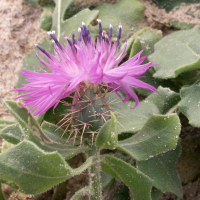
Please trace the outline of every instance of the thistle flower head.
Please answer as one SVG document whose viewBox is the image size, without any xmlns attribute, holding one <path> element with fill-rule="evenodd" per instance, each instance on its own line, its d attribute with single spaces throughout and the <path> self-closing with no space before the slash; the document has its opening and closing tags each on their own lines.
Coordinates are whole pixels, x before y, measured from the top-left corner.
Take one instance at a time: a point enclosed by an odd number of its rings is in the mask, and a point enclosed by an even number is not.
<svg viewBox="0 0 200 200">
<path fill-rule="evenodd" d="M 131 87 L 141 87 L 153 91 L 157 91 L 154 87 L 137 79 L 148 69 L 154 65 L 151 63 L 142 64 L 146 57 L 147 56 L 141 57 L 142 51 L 137 54 L 133 57 L 120 65 L 119 64 L 125 56 L 126 44 L 120 55 L 118 55 L 118 49 L 122 28 L 121 23 L 119 26 L 119 31 L 117 39 L 113 44 L 112 41 L 112 25 L 110 25 L 110 30 L 109 34 L 102 30 L 101 20 L 97 20 L 99 24 L 99 36 L 96 43 L 94 41 L 91 37 L 89 31 L 83 22 L 82 25 L 78 30 L 78 37 L 77 39 L 73 33 L 71 40 L 64 35 L 67 44 L 61 45 L 57 39 L 54 31 L 48 32 L 53 40 L 54 55 L 47 52 L 41 47 L 36 44 L 36 46 L 40 51 L 40 52 L 48 61 L 48 63 L 41 59 L 37 52 L 35 52 L 37 57 L 43 65 L 51 71 L 51 73 L 49 73 L 39 66 L 43 73 L 24 70 L 20 72 L 23 76 L 27 77 L 26 81 L 30 82 L 21 88 L 16 89 L 12 91 L 28 92 L 16 98 L 24 101 L 24 106 L 33 106 L 28 110 L 30 111 L 35 109 L 33 115 L 40 115 L 46 111 L 52 106 L 56 107 L 60 101 L 62 99 L 74 93 L 74 97 L 78 97 L 80 91 L 90 87 L 91 84 L 96 84 L 98 85 L 103 83 L 109 87 L 112 90 L 125 102 L 132 98 L 135 100 L 135 107 L 139 105 L 139 100 L 137 96 L 133 91 Z M 123 99 L 118 92 L 120 90 L 125 93 L 126 97 Z M 73 102 L 74 104 L 77 98 L 74 98 Z"/>
</svg>

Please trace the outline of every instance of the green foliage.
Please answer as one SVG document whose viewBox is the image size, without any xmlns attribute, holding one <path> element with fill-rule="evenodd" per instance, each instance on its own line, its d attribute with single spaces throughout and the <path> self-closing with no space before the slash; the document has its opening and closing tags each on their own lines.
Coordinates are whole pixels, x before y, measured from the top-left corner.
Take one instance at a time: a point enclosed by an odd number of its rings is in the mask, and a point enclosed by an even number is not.
<svg viewBox="0 0 200 200">
<path fill-rule="evenodd" d="M 52 26 L 52 20 L 53 12 L 55 8 L 55 4 L 53 3 L 49 3 L 51 4 L 47 4 L 42 7 L 43 8 L 43 12 L 41 16 L 41 17 L 40 21 L 41 19 L 40 26 L 41 28 L 47 31 L 50 31 Z"/>
<path fill-rule="evenodd" d="M 118 190 L 114 198 L 114 200 L 130 200 L 129 189 L 126 185 L 121 185 Z"/>
<path fill-rule="evenodd" d="M 119 125 L 119 133 L 134 133 L 141 129 L 146 122 L 153 113 L 158 114 L 162 114 L 164 115 L 173 112 L 178 103 L 180 100 L 180 95 L 172 91 L 168 88 L 164 88 L 160 87 L 158 89 L 158 93 L 154 93 L 149 96 L 145 100 L 141 101 L 139 105 L 136 109 L 132 109 L 135 105 L 134 101 L 129 101 L 125 103 L 121 102 L 121 99 L 119 98 L 114 94 L 111 94 L 107 97 L 111 100 L 115 100 L 115 102 L 119 102 L 111 105 L 110 104 L 111 109 L 113 109 L 120 113 L 119 114 L 117 119 L 121 125 Z"/>
<path fill-rule="evenodd" d="M 101 172 L 101 176 L 102 188 L 104 188 L 108 186 L 114 179 L 113 177 L 106 173 L 102 171 Z"/>
<path fill-rule="evenodd" d="M 194 28 L 195 24 L 182 22 L 180 21 L 171 21 L 170 24 L 172 26 L 175 28 L 183 30 L 190 29 Z"/>
<path fill-rule="evenodd" d="M 36 145 L 28 141 L 24 141 L 13 147 L 9 149 L 4 153 L 0 153 L 0 169 L 1 167 L 0 173 L 1 179 L 9 180 L 13 182 L 19 186 L 19 191 L 26 194 L 36 194 L 44 192 L 52 187 L 57 184 L 67 179 L 76 174 L 79 174 L 92 164 L 92 157 L 83 165 L 81 167 L 74 169 L 71 168 L 60 155 L 58 152 L 47 153 L 38 148 Z"/>
<path fill-rule="evenodd" d="M 43 126 L 44 130 L 43 130 L 33 116 L 29 113 L 28 112 L 27 108 L 20 108 L 22 104 L 19 104 L 13 101 L 5 101 L 4 103 L 8 109 L 16 119 L 21 127 L 19 132 L 16 134 L 19 136 L 15 136 L 7 134 L 7 137 L 9 141 L 16 141 L 16 137 L 17 137 L 19 142 L 20 132 L 22 132 L 24 136 L 24 139 L 27 140 L 31 141 L 37 145 L 40 148 L 45 151 L 49 152 L 58 151 L 63 157 L 68 159 L 73 157 L 79 153 L 88 150 L 89 148 L 85 146 L 79 147 L 74 146 L 69 141 L 68 143 L 66 137 L 64 144 L 61 143 L 62 139 L 58 139 L 63 135 L 60 135 L 65 133 L 57 127 L 56 127 L 50 124 L 48 128 L 44 123 Z M 52 135 L 56 133 L 59 135 L 55 136 Z M 6 134 L 4 131 L 4 135 Z"/>
<path fill-rule="evenodd" d="M 87 194 L 90 195 L 92 194 L 91 188 L 89 186 L 85 186 L 85 187 L 79 190 L 72 196 L 71 200 L 77 200 L 81 197 Z"/>
<path fill-rule="evenodd" d="M 68 139 L 68 135 L 65 133 L 63 129 L 54 124 L 44 121 L 41 126 L 42 129 L 47 137 L 55 143 L 62 144 L 67 144 Z"/>
<path fill-rule="evenodd" d="M 190 30 L 178 31 L 173 33 L 165 37 L 155 44 L 154 49 L 155 47 L 155 52 L 148 57 L 148 59 L 154 63 L 156 63 L 160 65 L 154 67 L 155 71 L 156 71 L 153 76 L 156 78 L 168 79 L 177 77 L 180 74 L 189 70 L 199 69 L 200 67 L 200 47 L 198 43 L 197 42 L 199 39 L 200 35 L 200 31 L 198 28 L 194 28 Z"/>
<path fill-rule="evenodd" d="M 151 196 L 152 200 L 159 200 L 162 194 L 162 192 L 156 188 L 154 187 L 153 187 L 151 192 Z"/>
<path fill-rule="evenodd" d="M 107 155 L 103 155 L 102 158 L 102 170 L 114 177 L 124 182 L 129 188 L 131 192 L 134 199 L 137 200 L 151 200 L 151 190 L 153 182 L 149 177 L 145 175 L 141 172 L 133 167 L 129 164 L 119 159 L 112 156 Z"/>
<path fill-rule="evenodd" d="M 179 31 L 163 38 L 158 31 L 146 27 L 143 4 L 136 0 L 122 0 L 115 4 L 105 4 L 96 8 L 92 11 L 87 8 L 66 19 L 66 14 L 73 0 L 54 0 L 54 3 L 47 4 L 46 0 L 42 1 L 35 0 L 31 3 L 42 5 L 43 9 L 41 27 L 46 30 L 55 30 L 58 40 L 63 44 L 66 40 L 60 35 L 64 33 L 69 39 L 74 31 L 77 37 L 78 30 L 83 20 L 93 36 L 97 36 L 99 32 L 96 24 L 91 22 L 98 17 L 102 22 L 103 30 L 109 32 L 109 25 L 113 24 L 113 40 L 117 38 L 119 22 L 123 27 L 121 43 L 128 39 L 127 55 L 125 59 L 130 58 L 143 49 L 143 55 L 150 55 L 143 63 L 151 61 L 160 65 L 155 67 L 155 72 L 152 68 L 143 75 L 147 76 L 141 80 L 158 88 L 158 93 L 154 93 L 141 89 L 135 89 L 138 93 L 148 97 L 140 102 L 139 106 L 135 109 L 131 109 L 136 105 L 132 99 L 125 103 L 113 93 L 109 94 L 103 101 L 94 91 L 84 91 L 83 96 L 88 96 L 75 109 L 80 110 L 79 121 L 86 123 L 91 122 L 93 129 L 89 127 L 84 128 L 97 132 L 94 144 L 89 147 L 85 145 L 88 140 L 85 133 L 83 137 L 86 142 L 80 146 L 71 139 L 72 127 L 81 128 L 73 121 L 68 130 L 64 130 L 60 127 L 49 122 L 55 122 L 67 112 L 70 107 L 60 103 L 56 109 L 56 114 L 52 115 L 52 108 L 37 120 L 19 103 L 6 100 L 5 105 L 18 122 L 0 121 L 1 135 L 6 141 L 10 142 L 0 155 L 0 175 L 2 179 L 18 186 L 21 192 L 29 194 L 37 194 L 43 192 L 73 176 L 81 173 L 87 169 L 89 176 L 89 185 L 76 192 L 71 199 L 77 200 L 84 195 L 89 195 L 91 200 L 100 198 L 102 189 L 114 182 L 114 178 L 123 182 L 126 186 L 122 185 L 114 198 L 122 200 L 122 194 L 124 199 L 147 200 L 158 200 L 163 191 L 173 192 L 181 199 L 182 191 L 180 180 L 175 168 L 175 164 L 180 152 L 180 145 L 177 146 L 178 138 L 180 131 L 180 121 L 177 114 L 172 114 L 178 107 L 188 117 L 191 125 L 200 127 L 198 120 L 198 105 L 200 101 L 198 97 L 199 82 L 181 89 L 181 96 L 173 91 L 179 91 L 181 84 L 185 83 L 185 73 L 190 74 L 190 79 L 200 66 L 200 48 L 197 42 L 200 35 L 199 29 L 195 28 L 187 31 Z M 33 51 L 23 59 L 23 69 L 40 72 L 42 71 L 37 67 L 38 60 Z M 88 158 L 79 168 L 73 169 L 67 164 L 66 160 L 75 156 L 81 152 L 86 152 Z M 47 51 L 53 54 L 53 47 L 49 38 L 39 44 Z M 88 113 L 92 111 L 93 116 L 111 111 L 111 120 L 106 116 L 105 122 L 102 117 L 95 117 L 89 118 Z M 19 76 L 18 87 L 25 83 L 25 78 Z M 118 134 L 128 134 L 125 140 L 122 136 L 118 143 Z M 197 76 L 187 82 L 191 84 L 196 80 Z M 82 128 L 75 137 L 79 138 L 82 133 Z M 174 80 L 161 80 L 156 78 L 166 79 L 177 78 Z M 71 104 L 71 99 L 67 98 L 64 100 Z M 111 108 L 102 109 L 103 105 Z M 78 117 L 74 113 L 71 117 Z M 12 147 L 11 143 L 17 145 Z M 117 152 L 112 150 L 118 148 Z M 122 44 L 120 49 L 124 49 Z M 137 169 L 135 163 L 137 159 Z M 101 169 L 105 172 L 100 173 Z M 123 151 L 122 155 L 118 153 Z"/>
<path fill-rule="evenodd" d="M 6 127 L 7 126 L 17 123 L 14 121 L 7 120 L 1 119 L 0 120 L 0 130 Z"/>
<path fill-rule="evenodd" d="M 179 104 L 179 108 L 180 110 L 189 120 L 190 125 L 194 126 L 195 127 L 200 127 L 200 95 L 199 97 L 200 91 L 200 81 L 199 79 L 196 83 L 190 86 L 186 86 L 182 88 L 180 93 L 181 97 L 181 100 Z"/>
<path fill-rule="evenodd" d="M 157 115 L 153 114 L 148 120 L 140 131 L 136 134 L 130 138 L 127 139 L 119 142 L 118 146 L 118 150 L 119 149 L 129 154 L 134 158 L 137 160 L 144 160 L 155 156 L 159 154 L 170 150 L 175 148 L 177 143 L 179 132 L 180 134 L 180 122 L 178 117 L 176 114 L 164 115 Z"/>
<path fill-rule="evenodd" d="M 144 9 L 145 9 L 144 5 L 140 2 L 136 0 L 122 0 L 115 4 L 105 4 L 96 8 L 95 9 L 95 10 L 99 10 L 99 14 L 98 18 L 102 20 L 102 27 L 108 34 L 110 29 L 110 23 L 113 27 L 113 37 L 117 37 L 118 35 L 118 29 L 119 23 L 121 23 L 123 28 L 122 31 L 122 35 L 121 42 L 123 42 L 140 29 L 146 26 L 145 19 L 143 13 Z M 97 36 L 98 34 L 98 25 L 95 27 L 89 27 L 92 36 Z"/>
<path fill-rule="evenodd" d="M 183 193 L 181 185 L 180 179 L 176 170 L 175 164 L 178 157 L 179 157 L 181 150 L 180 144 L 178 144 L 176 149 L 167 152 L 154 157 L 147 160 L 141 161 L 137 161 L 138 169 L 142 171 L 143 173 L 147 175 L 153 180 L 154 180 L 153 185 L 154 186 L 159 189 L 159 190 L 164 191 L 172 192 L 182 199 L 183 197 Z"/>
<path fill-rule="evenodd" d="M 129 58 L 133 57 L 136 54 L 142 50 L 143 50 L 142 56 L 149 55 L 153 53 L 154 51 L 154 44 L 158 42 L 162 37 L 162 35 L 160 31 L 153 29 L 148 28 L 150 27 L 145 27 L 134 34 L 129 40 L 133 41 L 132 42 L 129 46 L 128 44 L 128 53 L 130 50 L 129 57 Z M 153 69 L 151 68 L 143 74 L 144 78 L 139 79 L 155 87 L 156 88 L 161 85 L 164 87 L 168 87 L 174 90 L 177 90 L 175 85 L 170 81 L 160 80 L 153 77 L 153 73 L 154 73 Z M 150 95 L 152 92 L 148 90 L 146 90 L 142 88 L 136 88 L 133 90 L 135 90 L 140 94 L 146 96 Z M 145 63 L 149 62 L 148 58 L 146 58 L 144 62 Z"/>
<path fill-rule="evenodd" d="M 99 147 L 103 147 L 109 149 L 115 149 L 117 147 L 118 139 L 118 122 L 116 117 L 114 113 L 111 112 L 111 119 L 104 124 L 100 129 L 96 137 L 95 141 L 95 145 Z"/>
<path fill-rule="evenodd" d="M 63 159 L 57 152 L 51 153 L 46 153 L 42 151 L 35 145 L 32 142 L 24 141 L 23 142 L 14 147 L 9 149 L 4 153 L 0 154 L 0 161 L 1 169 L 0 174 L 1 178 L 7 180 L 7 179 L 12 181 L 18 185 L 21 192 L 28 194 L 37 194 L 45 191 L 49 189 L 53 186 L 70 177 L 72 173 L 72 170 Z"/>
<path fill-rule="evenodd" d="M 8 126 L 1 130 L 0 134 L 2 138 L 9 142 L 9 143 L 16 144 L 23 140 L 25 136 L 19 125 L 20 124 L 16 124 Z"/>
</svg>

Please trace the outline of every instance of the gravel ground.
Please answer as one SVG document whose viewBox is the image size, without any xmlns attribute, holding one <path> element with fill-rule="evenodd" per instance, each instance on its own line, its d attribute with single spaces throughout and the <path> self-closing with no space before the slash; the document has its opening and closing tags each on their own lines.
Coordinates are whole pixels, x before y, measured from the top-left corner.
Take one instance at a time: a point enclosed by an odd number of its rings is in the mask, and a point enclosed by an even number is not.
<svg viewBox="0 0 200 200">
<path fill-rule="evenodd" d="M 2 99 L 13 100 L 18 94 L 15 92 L 10 92 L 10 90 L 14 89 L 16 85 L 18 78 L 18 72 L 22 65 L 22 61 L 23 57 L 29 53 L 33 49 L 36 42 L 41 41 L 46 37 L 46 31 L 40 29 L 40 18 L 41 12 L 40 8 L 35 7 L 27 3 L 22 0 L 0 0 L 0 36 L 0 61 L 1 65 L 0 72 L 0 98 Z M 1 102 L 0 105 L 0 117 L 4 119 L 11 119 L 11 116 Z"/>
</svg>

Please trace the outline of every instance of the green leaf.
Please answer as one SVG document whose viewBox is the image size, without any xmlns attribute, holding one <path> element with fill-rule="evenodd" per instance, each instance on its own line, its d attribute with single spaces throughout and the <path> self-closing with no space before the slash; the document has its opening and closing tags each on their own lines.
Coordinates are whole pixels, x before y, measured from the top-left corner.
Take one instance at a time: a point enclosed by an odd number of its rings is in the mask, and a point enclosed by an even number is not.
<svg viewBox="0 0 200 200">
<path fill-rule="evenodd" d="M 0 164 L 1 168 L 0 173 L 1 179 L 9 180 L 13 182 L 19 186 L 20 192 L 28 194 L 36 194 L 41 193 L 49 189 L 53 186 L 69 178 L 72 174 L 72 170 L 60 155 L 56 152 L 50 153 L 46 153 L 40 150 L 37 146 L 32 143 L 27 141 L 23 141 L 23 142 L 14 147 L 9 149 L 4 153 L 0 154 Z"/>
<path fill-rule="evenodd" d="M 75 35 L 77 39 L 78 36 L 78 29 L 81 25 L 83 21 L 86 25 L 87 26 L 96 18 L 99 12 L 100 11 L 94 10 L 91 11 L 87 8 L 78 13 L 74 16 L 70 18 L 63 22 L 63 24 L 61 26 L 61 33 L 63 33 L 68 37 L 70 38 L 73 32 Z M 61 42 L 63 42 L 65 41 L 64 37 L 62 37 L 61 40 Z"/>
<path fill-rule="evenodd" d="M 56 5 L 55 10 L 54 8 L 53 18 L 53 22 L 52 29 L 50 29 L 56 31 L 57 37 L 58 35 L 58 41 L 60 37 L 60 34 L 63 33 L 59 31 L 61 31 L 61 24 L 62 24 L 64 19 L 64 15 L 66 11 L 69 7 L 73 1 L 74 0 L 54 0 L 54 1 Z"/>
<path fill-rule="evenodd" d="M 16 124 L 16 122 L 15 121 L 5 120 L 4 119 L 0 119 L 0 130 L 6 127 L 7 126 L 14 124 Z"/>
<path fill-rule="evenodd" d="M 56 143 L 61 144 L 67 144 L 68 142 L 68 137 L 62 128 L 61 128 L 54 124 L 44 121 L 41 126 L 42 129 L 46 136 L 51 140 Z"/>
<path fill-rule="evenodd" d="M 146 27 L 141 30 L 140 30 L 134 34 L 133 44 L 132 44 L 129 56 L 129 58 L 131 58 L 140 51 L 143 50 L 144 50 L 142 55 L 149 55 L 153 53 L 154 51 L 154 44 L 159 41 L 162 37 L 162 33 L 159 31 L 155 29 L 152 29 L 148 27 Z M 144 62 L 144 63 L 148 62 L 148 60 L 147 58 Z"/>
<path fill-rule="evenodd" d="M 152 186 L 153 181 L 147 176 L 142 173 L 127 163 L 121 160 L 109 155 L 106 155 L 102 156 L 102 162 L 101 167 L 102 165 L 102 170 L 114 177 L 124 182 L 129 188 L 131 192 L 134 199 L 137 200 L 151 200 L 151 194 L 150 194 Z"/>
<path fill-rule="evenodd" d="M 162 192 L 156 188 L 154 187 L 153 187 L 151 192 L 151 196 L 152 200 L 159 200 L 162 194 Z"/>
<path fill-rule="evenodd" d="M 56 35 L 57 35 L 59 41 L 62 43 L 66 41 L 67 40 L 63 38 L 65 37 L 60 37 L 63 32 L 67 37 L 71 38 L 73 31 L 77 37 L 78 35 L 78 29 L 81 25 L 81 24 L 83 21 L 86 25 L 87 26 L 96 18 L 99 12 L 95 10 L 91 11 L 88 9 L 87 8 L 81 11 L 74 16 L 64 21 L 64 16 L 66 11 L 69 7 L 73 0 L 55 0 L 56 6 L 53 16 L 53 21 L 52 30 L 56 31 Z"/>
<path fill-rule="evenodd" d="M 92 158 L 88 159 L 85 164 L 78 168 L 72 169 L 65 161 L 57 152 L 47 153 L 44 152 L 31 142 L 27 141 L 23 141 L 14 147 L 9 149 L 4 153 L 0 154 L 0 173 L 1 179 L 9 180 L 13 182 L 19 186 L 19 191 L 26 194 L 36 194 L 44 192 L 52 187 L 57 184 L 77 174 L 79 174 L 92 164 Z"/>
<path fill-rule="evenodd" d="M 26 139 L 33 141 L 35 143 L 40 146 L 46 144 L 50 144 L 52 143 L 45 135 L 42 130 L 40 126 L 33 116 L 29 113 L 28 112 L 27 108 L 21 108 L 22 104 L 15 101 L 4 101 L 4 104 L 13 116 L 14 116 L 21 126 L 26 137 Z"/>
<path fill-rule="evenodd" d="M 118 137 L 118 122 L 116 117 L 114 113 L 111 112 L 111 119 L 106 122 L 100 129 L 97 135 L 95 140 L 95 144 L 96 146 L 105 148 L 110 149 L 115 149 L 117 147 Z"/>
<path fill-rule="evenodd" d="M 141 56 L 149 55 L 153 53 L 154 51 L 154 44 L 159 41 L 162 37 L 162 35 L 160 31 L 153 29 L 149 29 L 151 28 L 147 27 L 140 30 L 133 35 L 133 41 L 130 50 L 129 58 L 131 58 L 140 51 L 143 50 L 144 50 Z M 174 90 L 175 89 L 175 85 L 171 82 L 170 81 L 160 80 L 153 77 L 154 70 L 151 68 L 150 69 L 142 75 L 145 77 L 140 79 L 140 80 L 153 86 L 156 88 L 161 85 L 165 87 L 169 87 Z M 153 92 L 142 88 L 135 88 L 136 91 L 140 94 L 146 96 L 150 95 Z M 146 58 L 144 62 L 142 63 L 146 63 L 150 61 Z"/>
<path fill-rule="evenodd" d="M 136 54 L 142 50 L 144 50 L 141 56 L 149 55 L 153 53 L 154 51 L 154 44 L 159 41 L 162 37 L 162 35 L 160 31 L 154 29 L 148 28 L 150 27 L 146 27 L 141 30 L 140 30 L 133 35 L 133 40 L 132 45 L 129 51 L 130 51 L 129 58 L 131 58 Z M 158 88 L 158 86 L 168 87 L 173 90 L 178 90 L 173 82 L 164 80 L 160 80 L 153 77 L 154 70 L 152 69 L 154 68 L 151 68 L 142 75 L 145 77 L 140 79 L 140 80 L 153 86 L 156 88 Z M 133 90 L 136 90 L 138 94 L 140 94 L 146 96 L 152 94 L 152 91 L 147 90 L 142 88 L 136 88 Z M 144 64 L 150 61 L 146 58 L 143 64 Z"/>
<path fill-rule="evenodd" d="M 106 173 L 102 171 L 101 172 L 101 176 L 102 188 L 104 188 L 108 186 L 114 179 L 113 177 Z"/>
<path fill-rule="evenodd" d="M 20 108 L 21 104 L 16 103 L 18 102 L 10 101 L 5 101 L 4 103 L 8 109 L 17 120 L 22 128 L 23 132 L 25 136 L 25 139 L 33 142 L 39 147 L 43 150 L 50 152 L 54 151 L 58 151 L 62 156 L 68 159 L 76 155 L 81 152 L 85 151 L 89 149 L 89 147 L 84 146 L 78 147 L 74 146 L 69 143 L 65 144 L 60 144 L 56 143 L 49 137 L 50 138 L 47 137 L 38 123 L 30 113 L 29 114 L 27 108 Z M 49 131 L 48 134 L 50 134 Z M 53 134 L 52 132 L 51 135 Z"/>
<path fill-rule="evenodd" d="M 119 103 L 110 105 L 111 109 L 115 112 L 119 113 L 117 119 L 121 125 L 119 125 L 119 133 L 124 133 L 126 132 L 131 133 L 129 132 L 134 133 L 141 129 L 148 119 L 153 113 L 158 114 L 167 114 L 173 112 L 174 108 L 180 100 L 180 95 L 172 91 L 168 88 L 164 88 L 160 87 L 158 89 L 158 93 L 154 93 L 152 94 L 147 98 L 143 101 L 141 101 L 139 105 L 136 109 L 132 109 L 135 105 L 134 101 L 129 101 L 125 103 L 121 102 L 121 99 L 116 96 L 118 95 L 112 94 L 111 94 L 107 97 L 111 100 L 110 101 L 114 100 Z"/>
<path fill-rule="evenodd" d="M 130 200 L 129 189 L 126 185 L 120 185 L 120 186 L 114 198 L 114 200 Z"/>
<path fill-rule="evenodd" d="M 42 7 L 43 11 L 41 16 L 40 23 L 40 27 L 45 30 L 48 31 L 50 31 L 52 26 L 52 18 L 53 12 L 55 8 L 55 4 L 53 3 L 49 3 L 51 4 L 47 4 L 43 6 Z"/>
<path fill-rule="evenodd" d="M 179 104 L 179 108 L 182 113 L 189 119 L 189 124 L 195 127 L 200 127 L 200 95 L 199 97 L 200 89 L 200 80 L 194 84 L 190 86 L 186 86 L 182 88 L 180 92 L 181 98 L 181 100 Z"/>
<path fill-rule="evenodd" d="M 85 187 L 81 189 L 76 192 L 75 193 L 71 198 L 71 200 L 79 200 L 79 198 L 87 194 L 90 195 L 92 194 L 92 191 L 90 187 L 89 186 L 85 186 Z"/>
<path fill-rule="evenodd" d="M 2 138 L 9 142 L 9 143 L 16 144 L 23 140 L 25 136 L 19 125 L 20 124 L 16 124 L 8 126 L 1 130 L 0 134 Z"/>
<path fill-rule="evenodd" d="M 186 29 L 190 29 L 194 28 L 195 24 L 189 23 L 178 21 L 172 21 L 171 20 L 170 25 L 177 29 L 186 30 Z"/>
<path fill-rule="evenodd" d="M 146 26 L 145 20 L 143 12 L 145 8 L 143 4 L 140 2 L 136 0 L 122 0 L 115 4 L 105 4 L 94 9 L 99 10 L 99 14 L 98 18 L 102 20 L 102 27 L 108 34 L 110 29 L 110 24 L 112 24 L 113 28 L 113 37 L 117 37 L 118 35 L 118 29 L 119 23 L 121 23 L 123 28 L 122 29 L 122 33 L 121 42 L 123 42 L 136 32 L 138 30 Z M 90 27 L 90 31 L 93 36 L 97 36 L 98 34 L 98 25 L 95 27 Z"/>
<path fill-rule="evenodd" d="M 175 148 L 178 140 L 178 136 L 180 132 L 180 123 L 179 118 L 176 114 L 164 115 L 160 115 L 152 114 L 152 115 L 148 120 L 141 130 L 136 134 L 130 138 L 127 139 L 119 142 L 118 145 L 118 149 L 119 149 L 129 154 L 134 158 L 137 160 L 144 160 L 152 157 L 159 154 L 170 150 Z"/>
<path fill-rule="evenodd" d="M 156 71 L 153 76 L 157 78 L 161 78 L 165 79 L 174 78 L 178 76 L 180 74 L 186 71 L 200 68 L 200 47 L 197 42 L 200 36 L 200 31 L 198 28 L 194 28 L 190 30 L 177 31 L 165 37 L 155 44 L 155 52 L 148 57 L 148 59 L 154 63 L 159 64 L 159 65 L 154 67 L 155 71 Z"/>
<path fill-rule="evenodd" d="M 168 152 L 143 161 L 137 161 L 138 169 L 140 170 L 145 174 L 149 176 L 153 181 L 154 179 L 153 185 L 157 188 L 162 191 L 166 191 L 171 192 L 175 194 L 180 198 L 182 199 L 183 197 L 183 193 L 181 184 L 179 176 L 176 170 L 176 166 L 175 166 L 177 159 L 179 156 L 181 151 L 181 147 L 179 143 L 178 142 L 177 148 L 173 150 Z"/>
</svg>

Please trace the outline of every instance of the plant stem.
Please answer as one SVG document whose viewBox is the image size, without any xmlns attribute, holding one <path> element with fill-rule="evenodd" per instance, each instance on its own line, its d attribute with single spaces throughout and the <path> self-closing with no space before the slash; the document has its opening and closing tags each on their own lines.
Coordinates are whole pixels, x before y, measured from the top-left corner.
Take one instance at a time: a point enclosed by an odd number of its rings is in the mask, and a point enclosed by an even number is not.
<svg viewBox="0 0 200 200">
<path fill-rule="evenodd" d="M 92 166 L 88 169 L 89 179 L 89 185 L 91 189 L 93 192 L 90 197 L 90 200 L 102 200 L 102 191 L 101 174 L 101 166 L 100 153 L 98 148 L 94 146 L 93 146 L 91 150 L 88 152 L 88 156 L 95 156 L 97 157 L 96 162 L 94 162 Z"/>
</svg>

